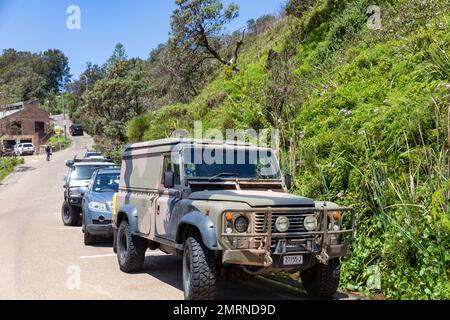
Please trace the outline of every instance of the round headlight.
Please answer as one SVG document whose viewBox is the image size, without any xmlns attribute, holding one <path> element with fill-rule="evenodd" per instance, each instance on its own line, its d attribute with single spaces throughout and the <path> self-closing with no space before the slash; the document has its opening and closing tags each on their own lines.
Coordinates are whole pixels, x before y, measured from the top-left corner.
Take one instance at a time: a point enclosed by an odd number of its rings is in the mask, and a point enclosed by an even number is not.
<svg viewBox="0 0 450 320">
<path fill-rule="evenodd" d="M 237 217 L 234 223 L 234 226 L 237 232 L 242 233 L 248 232 L 247 231 L 249 226 L 249 222 L 247 218 L 243 216 Z"/>
<path fill-rule="evenodd" d="M 317 228 L 318 223 L 316 217 L 314 216 L 307 216 L 306 218 L 305 216 L 304 223 L 303 221 L 304 226 L 307 231 L 315 231 Z"/>
<path fill-rule="evenodd" d="M 277 231 L 282 233 L 287 232 L 290 226 L 290 223 L 288 217 L 284 216 L 281 216 L 276 219 L 275 226 L 277 230 Z"/>
</svg>

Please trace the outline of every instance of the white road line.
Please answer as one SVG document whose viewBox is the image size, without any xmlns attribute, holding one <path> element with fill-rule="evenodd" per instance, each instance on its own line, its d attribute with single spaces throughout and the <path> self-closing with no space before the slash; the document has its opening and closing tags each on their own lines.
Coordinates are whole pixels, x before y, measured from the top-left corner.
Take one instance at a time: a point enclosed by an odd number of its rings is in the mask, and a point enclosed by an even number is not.
<svg viewBox="0 0 450 320">
<path fill-rule="evenodd" d="M 115 257 L 118 255 L 114 254 L 103 254 L 105 255 L 100 255 L 84 256 L 80 256 L 80 259 L 91 259 L 102 258 L 111 257 Z M 158 252 L 150 252 L 152 253 L 147 253 L 146 256 L 166 256 L 166 254 Z"/>
<path fill-rule="evenodd" d="M 99 258 L 110 257 L 114 257 L 117 255 L 115 254 L 107 254 L 105 255 L 101 255 L 85 256 L 80 256 L 80 259 L 92 259 Z"/>
</svg>

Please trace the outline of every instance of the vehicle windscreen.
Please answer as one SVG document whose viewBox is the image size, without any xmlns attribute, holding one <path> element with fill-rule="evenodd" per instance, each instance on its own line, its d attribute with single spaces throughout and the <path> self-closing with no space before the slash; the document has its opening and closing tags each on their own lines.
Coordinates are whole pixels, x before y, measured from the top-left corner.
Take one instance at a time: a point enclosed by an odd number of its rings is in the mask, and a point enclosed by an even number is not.
<svg viewBox="0 0 450 320">
<path fill-rule="evenodd" d="M 112 169 L 117 167 L 114 165 L 85 165 L 81 166 L 74 166 L 71 175 L 71 180 L 87 180 L 91 179 L 92 175 L 96 169 L 101 168 L 110 168 Z"/>
<path fill-rule="evenodd" d="M 236 149 L 215 147 L 187 148 L 184 152 L 184 174 L 189 179 L 281 179 L 281 174 L 277 161 L 272 151 L 263 149 L 255 149 L 251 150 L 245 149 Z"/>
<path fill-rule="evenodd" d="M 119 173 L 112 173 L 108 174 L 98 174 L 93 184 L 92 189 L 93 191 L 98 193 L 105 192 L 118 192 L 120 175 Z"/>
<path fill-rule="evenodd" d="M 31 144 L 25 144 L 22 146 L 27 147 L 33 147 L 33 145 Z"/>
</svg>

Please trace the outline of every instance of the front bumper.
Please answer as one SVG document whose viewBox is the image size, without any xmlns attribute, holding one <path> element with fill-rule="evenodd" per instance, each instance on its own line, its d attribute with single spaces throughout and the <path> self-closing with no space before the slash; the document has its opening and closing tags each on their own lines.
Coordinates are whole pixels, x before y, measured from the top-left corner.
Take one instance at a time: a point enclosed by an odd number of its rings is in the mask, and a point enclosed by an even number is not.
<svg viewBox="0 0 450 320">
<path fill-rule="evenodd" d="M 268 208 L 264 210 L 248 210 L 243 212 L 253 214 L 264 212 L 264 225 L 267 226 L 264 233 L 258 232 L 241 234 L 237 233 L 226 233 L 223 225 L 225 220 L 221 217 L 221 245 L 223 249 L 221 261 L 225 264 L 231 264 L 266 268 L 270 270 L 300 270 L 309 268 L 318 262 L 326 264 L 331 259 L 348 255 L 349 242 L 353 239 L 355 218 L 354 208 L 322 209 L 310 208 L 287 209 L 279 208 Z M 309 232 L 299 232 L 281 233 L 273 232 L 273 227 L 271 222 L 273 213 L 294 214 L 319 213 L 320 230 Z M 335 211 L 351 213 L 348 229 L 336 231 L 329 231 L 330 213 Z M 303 256 L 303 263 L 296 265 L 284 265 L 284 256 Z M 242 248 L 242 242 L 246 246 L 250 248 Z M 235 213 L 241 213 L 244 211 L 240 210 Z M 257 247 L 253 247 L 256 243 Z"/>
<path fill-rule="evenodd" d="M 89 234 L 97 236 L 103 236 L 112 237 L 114 232 L 113 228 L 111 224 L 106 225 L 88 224 L 90 225 L 86 225 L 86 230 Z"/>
</svg>

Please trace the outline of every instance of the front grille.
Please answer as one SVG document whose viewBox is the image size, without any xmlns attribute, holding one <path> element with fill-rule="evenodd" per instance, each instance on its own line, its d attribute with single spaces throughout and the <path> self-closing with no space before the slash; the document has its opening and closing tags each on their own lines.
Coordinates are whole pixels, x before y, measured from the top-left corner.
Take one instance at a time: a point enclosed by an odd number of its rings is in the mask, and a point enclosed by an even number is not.
<svg viewBox="0 0 450 320">
<path fill-rule="evenodd" d="M 96 225 L 108 225 L 112 223 L 112 221 L 110 220 L 105 220 L 101 222 L 100 220 L 93 220 L 93 224 Z"/>
<path fill-rule="evenodd" d="M 303 223 L 305 217 L 311 214 L 306 213 L 298 214 L 274 213 L 272 213 L 272 219 L 271 223 L 272 227 L 272 233 L 274 234 L 278 233 L 275 227 L 275 223 L 278 217 L 283 216 L 288 217 L 290 223 L 290 227 L 286 233 L 306 232 Z M 265 218 L 265 213 L 255 213 L 255 233 L 267 233 L 267 225 L 264 224 Z"/>
</svg>

